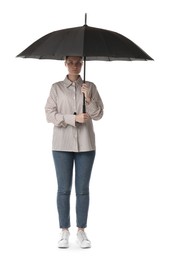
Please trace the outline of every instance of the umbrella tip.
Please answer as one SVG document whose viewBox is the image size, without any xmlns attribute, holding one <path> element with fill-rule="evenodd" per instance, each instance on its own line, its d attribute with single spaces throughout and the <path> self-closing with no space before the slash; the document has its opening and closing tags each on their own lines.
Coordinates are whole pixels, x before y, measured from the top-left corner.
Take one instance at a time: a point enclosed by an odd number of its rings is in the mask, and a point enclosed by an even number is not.
<svg viewBox="0 0 169 260">
<path fill-rule="evenodd" d="M 85 13 L 85 25 L 87 25 L 87 13 Z"/>
</svg>

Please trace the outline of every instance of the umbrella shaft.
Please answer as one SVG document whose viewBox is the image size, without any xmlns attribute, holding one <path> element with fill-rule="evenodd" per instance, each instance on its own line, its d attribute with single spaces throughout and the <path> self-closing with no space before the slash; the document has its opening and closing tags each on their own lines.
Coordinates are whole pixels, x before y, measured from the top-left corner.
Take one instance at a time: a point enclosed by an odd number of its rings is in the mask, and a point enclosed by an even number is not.
<svg viewBox="0 0 169 260">
<path fill-rule="evenodd" d="M 84 70 L 83 81 L 85 84 L 86 78 L 85 80 L 86 70 L 86 57 L 84 57 Z M 83 93 L 83 113 L 86 113 L 86 105 L 85 100 L 85 96 Z"/>
<path fill-rule="evenodd" d="M 84 57 L 84 68 L 83 66 L 84 70 L 83 81 L 85 83 L 86 69 L 86 57 Z"/>
</svg>

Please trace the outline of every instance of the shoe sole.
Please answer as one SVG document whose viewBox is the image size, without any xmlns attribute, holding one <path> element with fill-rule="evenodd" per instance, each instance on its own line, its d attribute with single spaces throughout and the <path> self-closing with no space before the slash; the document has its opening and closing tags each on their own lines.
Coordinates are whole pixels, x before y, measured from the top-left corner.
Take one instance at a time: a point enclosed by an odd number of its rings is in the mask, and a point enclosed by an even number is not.
<svg viewBox="0 0 169 260">
<path fill-rule="evenodd" d="M 69 248 L 69 244 L 68 243 L 66 244 L 58 245 L 58 248 L 63 248 L 64 249 Z"/>
<path fill-rule="evenodd" d="M 84 249 L 88 249 L 91 248 L 91 245 L 85 246 L 81 245 L 81 244 L 78 240 L 76 241 L 77 243 L 80 247 L 80 248 Z"/>
<path fill-rule="evenodd" d="M 69 248 L 69 245 L 63 245 L 59 246 L 58 244 L 58 248 L 62 248 L 60 249 L 64 248 L 63 249 Z"/>
</svg>

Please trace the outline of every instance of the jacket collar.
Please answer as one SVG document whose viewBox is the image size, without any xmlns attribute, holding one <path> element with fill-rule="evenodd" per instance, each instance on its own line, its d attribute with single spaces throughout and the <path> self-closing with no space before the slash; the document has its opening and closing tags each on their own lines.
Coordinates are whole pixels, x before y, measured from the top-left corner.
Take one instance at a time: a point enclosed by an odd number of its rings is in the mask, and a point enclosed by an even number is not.
<svg viewBox="0 0 169 260">
<path fill-rule="evenodd" d="M 64 82 L 64 84 L 67 88 L 70 87 L 74 82 L 76 86 L 77 85 L 80 85 L 80 87 L 83 83 L 81 76 L 79 76 L 77 80 L 73 82 L 68 79 L 68 76 L 66 76 L 63 82 Z"/>
</svg>

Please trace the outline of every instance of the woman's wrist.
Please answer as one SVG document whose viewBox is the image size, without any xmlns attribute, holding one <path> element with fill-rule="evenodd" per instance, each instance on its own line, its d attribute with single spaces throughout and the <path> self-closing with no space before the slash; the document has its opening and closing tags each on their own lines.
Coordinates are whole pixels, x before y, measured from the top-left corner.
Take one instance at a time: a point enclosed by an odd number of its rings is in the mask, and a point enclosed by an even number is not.
<svg viewBox="0 0 169 260">
<path fill-rule="evenodd" d="M 85 99 L 86 103 L 89 104 L 91 100 L 89 97 Z"/>
</svg>

